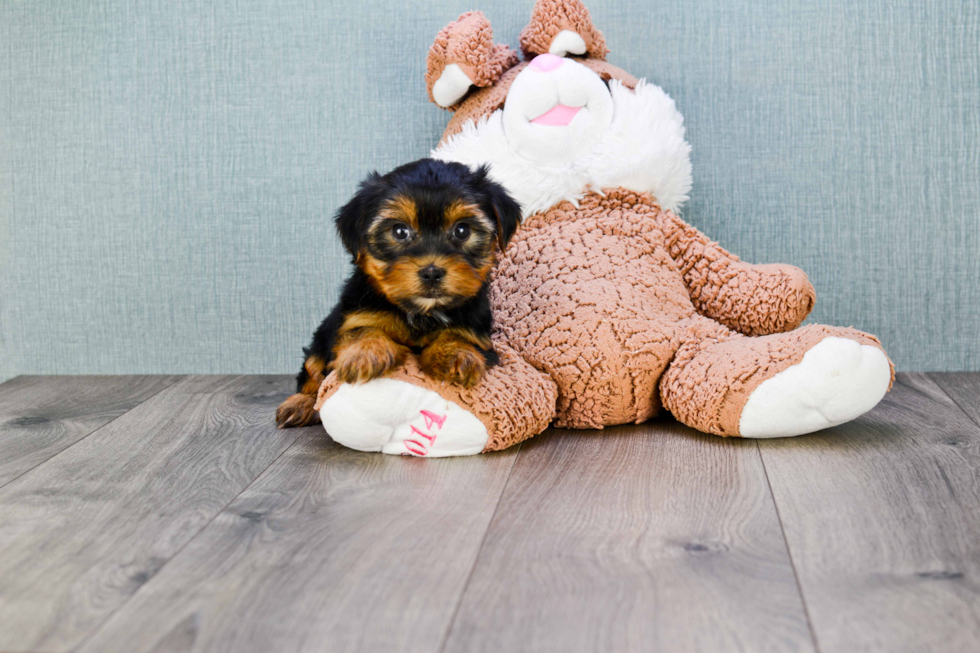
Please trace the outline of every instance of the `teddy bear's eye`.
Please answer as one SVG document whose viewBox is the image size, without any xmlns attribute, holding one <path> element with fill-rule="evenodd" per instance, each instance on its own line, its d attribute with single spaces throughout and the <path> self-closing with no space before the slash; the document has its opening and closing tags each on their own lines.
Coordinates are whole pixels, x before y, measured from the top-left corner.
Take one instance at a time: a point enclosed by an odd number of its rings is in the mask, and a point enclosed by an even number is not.
<svg viewBox="0 0 980 653">
<path fill-rule="evenodd" d="M 400 223 L 393 226 L 391 230 L 392 236 L 397 242 L 406 242 L 411 236 L 411 229 L 405 225 Z"/>
</svg>

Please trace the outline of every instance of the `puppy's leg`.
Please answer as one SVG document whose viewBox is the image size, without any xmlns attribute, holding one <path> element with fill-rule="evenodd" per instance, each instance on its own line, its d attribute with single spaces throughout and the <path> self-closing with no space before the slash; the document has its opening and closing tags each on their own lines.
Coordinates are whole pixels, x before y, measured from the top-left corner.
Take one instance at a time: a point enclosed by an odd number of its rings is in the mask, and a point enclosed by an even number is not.
<svg viewBox="0 0 980 653">
<path fill-rule="evenodd" d="M 278 408 L 276 414 L 276 420 L 279 428 L 299 427 L 319 423 L 321 418 L 314 408 L 318 390 L 326 375 L 326 363 L 318 356 L 312 353 L 307 358 L 297 378 L 299 392 L 288 397 Z"/>
<path fill-rule="evenodd" d="M 336 343 L 333 347 L 333 360 L 332 366 L 341 382 L 354 384 L 369 381 L 401 365 L 409 351 L 405 344 L 411 342 L 408 328 L 400 316 L 388 311 L 361 310 L 345 315 L 337 334 Z"/>
<path fill-rule="evenodd" d="M 362 383 L 380 376 L 401 365 L 409 351 L 407 347 L 396 342 L 384 331 L 378 328 L 364 327 L 345 332 L 335 349 L 334 368 L 340 381 L 353 384 Z"/>
<path fill-rule="evenodd" d="M 447 328 L 439 332 L 424 348 L 420 356 L 420 366 L 424 372 L 436 379 L 461 385 L 467 388 L 473 387 L 481 381 L 485 374 L 488 364 L 494 362 L 495 357 L 489 337 L 466 328 Z"/>
</svg>

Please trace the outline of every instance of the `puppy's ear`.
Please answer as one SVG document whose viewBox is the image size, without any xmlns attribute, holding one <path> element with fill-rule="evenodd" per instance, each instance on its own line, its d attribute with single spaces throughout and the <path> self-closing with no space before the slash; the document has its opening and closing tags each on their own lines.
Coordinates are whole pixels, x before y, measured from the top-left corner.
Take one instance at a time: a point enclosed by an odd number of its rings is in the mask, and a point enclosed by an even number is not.
<svg viewBox="0 0 980 653">
<path fill-rule="evenodd" d="M 381 176 L 376 172 L 372 172 L 368 177 L 361 181 L 357 193 L 342 207 L 337 212 L 335 218 L 335 224 L 343 245 L 350 254 L 357 258 L 363 245 L 363 232 L 366 222 L 377 209 L 378 204 L 384 193 L 384 185 Z"/>
<path fill-rule="evenodd" d="M 490 179 L 488 167 L 484 164 L 473 173 L 474 184 L 484 196 L 485 212 L 494 217 L 497 228 L 497 239 L 500 252 L 504 251 L 521 223 L 521 207 L 508 193 L 502 186 Z"/>
</svg>

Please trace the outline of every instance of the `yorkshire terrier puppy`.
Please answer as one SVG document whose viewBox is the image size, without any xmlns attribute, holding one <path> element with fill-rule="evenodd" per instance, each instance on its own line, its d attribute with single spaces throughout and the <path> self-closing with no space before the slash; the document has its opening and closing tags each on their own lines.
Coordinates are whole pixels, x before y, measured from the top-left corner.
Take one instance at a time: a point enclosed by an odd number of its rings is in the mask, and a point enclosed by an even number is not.
<svg viewBox="0 0 980 653">
<path fill-rule="evenodd" d="M 486 167 L 473 171 L 465 165 L 425 159 L 401 166 L 383 176 L 373 173 L 366 178 L 353 198 L 337 212 L 335 222 L 344 247 L 352 255 L 355 268 L 342 289 L 339 302 L 315 332 L 297 381 L 297 392 L 279 406 L 276 417 L 280 428 L 313 424 L 321 420 L 314 408 L 318 387 L 331 369 L 346 383 L 363 383 L 399 366 L 410 351 L 417 355 L 421 369 L 434 378 L 472 388 L 498 359 L 490 340 L 492 319 L 488 293 L 488 275 L 520 223 L 521 209 L 502 187 L 489 179 Z"/>
</svg>

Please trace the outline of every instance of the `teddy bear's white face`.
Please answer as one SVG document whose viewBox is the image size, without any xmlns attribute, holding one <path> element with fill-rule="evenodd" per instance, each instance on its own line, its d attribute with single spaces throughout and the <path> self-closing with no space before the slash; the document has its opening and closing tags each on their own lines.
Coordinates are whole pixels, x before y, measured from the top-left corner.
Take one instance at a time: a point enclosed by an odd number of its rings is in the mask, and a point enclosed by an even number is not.
<svg viewBox="0 0 980 653">
<path fill-rule="evenodd" d="M 552 167 L 565 166 L 591 151 L 609 128 L 613 117 L 613 102 L 609 90 L 597 74 L 577 62 L 550 54 L 538 55 L 517 77 L 508 92 L 503 112 L 503 124 L 507 139 L 514 152 L 540 165 Z"/>
<path fill-rule="evenodd" d="M 564 200 L 576 202 L 588 192 L 617 187 L 653 194 L 664 209 L 677 209 L 686 199 L 691 186 L 690 147 L 684 139 L 683 118 L 670 98 L 660 87 L 640 81 L 633 90 L 613 78 L 607 87 L 597 73 L 572 59 L 546 54 L 538 56 L 514 79 L 503 106 L 476 122 L 470 121 L 432 152 L 432 158 L 463 163 L 474 167 L 488 164 L 491 178 L 505 187 L 520 204 L 526 216 L 546 210 Z"/>
</svg>

